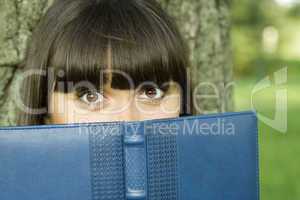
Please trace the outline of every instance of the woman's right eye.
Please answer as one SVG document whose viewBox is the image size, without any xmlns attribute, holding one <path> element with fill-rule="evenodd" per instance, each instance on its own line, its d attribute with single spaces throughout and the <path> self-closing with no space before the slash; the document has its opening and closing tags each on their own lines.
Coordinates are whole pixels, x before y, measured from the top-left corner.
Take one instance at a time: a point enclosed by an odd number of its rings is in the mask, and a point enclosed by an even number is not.
<svg viewBox="0 0 300 200">
<path fill-rule="evenodd" d="M 89 91 L 80 96 L 80 100 L 89 105 L 93 105 L 98 104 L 102 102 L 103 102 L 104 98 L 104 97 L 101 93 L 97 92 Z"/>
</svg>

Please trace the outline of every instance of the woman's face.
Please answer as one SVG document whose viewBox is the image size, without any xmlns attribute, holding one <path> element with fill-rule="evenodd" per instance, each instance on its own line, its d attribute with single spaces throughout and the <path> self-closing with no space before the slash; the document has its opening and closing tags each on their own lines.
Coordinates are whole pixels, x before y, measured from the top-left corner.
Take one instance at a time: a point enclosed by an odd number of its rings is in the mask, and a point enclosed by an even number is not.
<svg viewBox="0 0 300 200">
<path fill-rule="evenodd" d="M 103 88 L 103 92 L 93 91 L 84 91 L 79 94 L 76 92 L 67 93 L 57 92 L 53 92 L 51 95 L 49 109 L 50 113 L 50 117 L 45 120 L 47 124 L 73 123 L 96 122 L 121 121 L 137 121 L 150 119 L 169 118 L 178 117 L 180 112 L 181 98 L 180 86 L 170 81 L 170 86 L 166 92 L 157 87 L 152 86 L 141 89 L 141 87 L 133 90 L 124 90 L 114 89 L 107 85 Z"/>
</svg>

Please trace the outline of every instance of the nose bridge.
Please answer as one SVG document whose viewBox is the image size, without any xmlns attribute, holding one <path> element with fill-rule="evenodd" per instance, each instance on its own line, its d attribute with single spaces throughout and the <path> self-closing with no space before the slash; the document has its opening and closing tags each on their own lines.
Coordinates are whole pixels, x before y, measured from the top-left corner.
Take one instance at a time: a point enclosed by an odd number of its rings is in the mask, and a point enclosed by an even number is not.
<svg viewBox="0 0 300 200">
<path fill-rule="evenodd" d="M 123 120 L 130 121 L 135 121 L 140 119 L 140 114 L 137 107 L 136 107 L 134 99 L 133 99 L 129 101 L 128 100 L 126 107 L 127 108 L 123 108 L 122 112 L 121 112 L 119 117 Z"/>
</svg>

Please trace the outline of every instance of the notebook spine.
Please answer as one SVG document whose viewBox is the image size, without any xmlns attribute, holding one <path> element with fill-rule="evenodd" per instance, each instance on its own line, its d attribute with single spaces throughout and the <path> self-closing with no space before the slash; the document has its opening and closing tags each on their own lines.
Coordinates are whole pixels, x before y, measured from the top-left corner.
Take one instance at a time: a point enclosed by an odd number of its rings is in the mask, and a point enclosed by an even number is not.
<svg viewBox="0 0 300 200">
<path fill-rule="evenodd" d="M 145 138 L 144 134 L 135 134 L 131 135 L 124 135 L 124 141 L 125 171 L 125 175 L 126 195 L 126 199 L 131 200 L 146 200 L 146 182 L 147 178 L 146 161 Z"/>
</svg>

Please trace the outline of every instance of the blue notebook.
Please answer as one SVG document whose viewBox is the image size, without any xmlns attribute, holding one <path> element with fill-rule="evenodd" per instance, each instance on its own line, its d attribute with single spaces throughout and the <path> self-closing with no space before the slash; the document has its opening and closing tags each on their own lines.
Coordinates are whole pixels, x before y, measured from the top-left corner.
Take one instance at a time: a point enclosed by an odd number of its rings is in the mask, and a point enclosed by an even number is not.
<svg viewBox="0 0 300 200">
<path fill-rule="evenodd" d="M 125 200 L 129 199 L 156 200 L 259 200 L 258 161 L 258 145 L 257 118 L 255 113 L 251 111 L 245 111 L 174 118 L 127 122 L 81 123 L 53 125 L 26 126 L 4 127 L 0 128 L 0 200 Z"/>
</svg>

